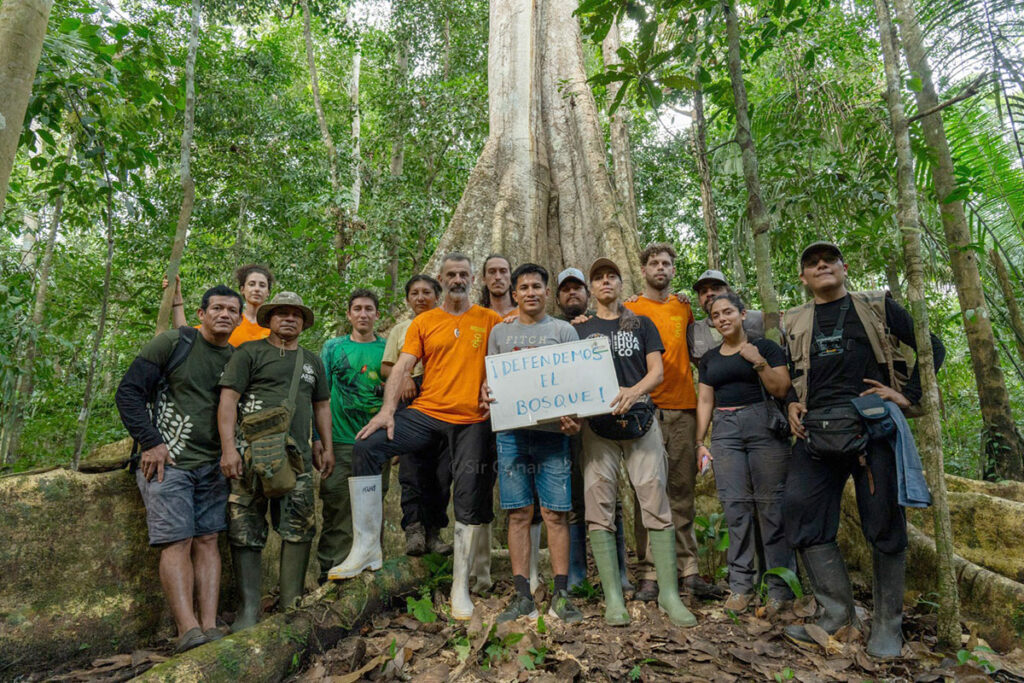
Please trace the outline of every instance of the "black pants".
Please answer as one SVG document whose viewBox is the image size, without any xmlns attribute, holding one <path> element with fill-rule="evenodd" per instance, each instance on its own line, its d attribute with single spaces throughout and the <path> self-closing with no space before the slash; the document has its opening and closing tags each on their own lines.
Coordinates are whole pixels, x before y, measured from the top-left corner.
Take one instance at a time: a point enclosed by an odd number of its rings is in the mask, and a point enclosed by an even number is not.
<svg viewBox="0 0 1024 683">
<path fill-rule="evenodd" d="M 353 455 L 352 476 L 380 475 L 385 462 L 395 455 L 400 455 L 400 472 L 407 472 L 403 482 L 403 516 L 421 514 L 431 518 L 424 523 L 432 523 L 442 517 L 447 503 L 447 487 L 452 485 L 455 520 L 465 524 L 484 524 L 493 521 L 492 499 L 495 476 L 494 460 L 488 443 L 492 437 L 487 421 L 466 425 L 451 424 L 428 416 L 409 407 L 396 413 L 393 439 L 389 440 L 385 430 L 379 430 L 366 439 L 356 442 Z M 431 470 L 445 478 L 437 483 L 445 490 L 444 505 L 440 506 L 440 495 L 431 494 L 429 500 L 421 483 L 429 478 L 423 474 Z M 411 501 L 408 511 L 405 506 L 407 496 L 417 497 L 417 493 L 405 491 L 405 482 L 421 481 L 418 500 Z M 451 459 L 447 467 L 442 461 L 446 452 Z"/>
<path fill-rule="evenodd" d="M 856 456 L 826 461 L 810 458 L 804 439 L 796 439 L 789 465 L 783 501 L 786 537 L 792 547 L 797 550 L 835 541 L 840 519 L 840 508 L 843 489 L 848 478 L 853 476 L 862 531 L 867 541 L 883 553 L 894 554 L 906 549 L 908 545 L 905 512 L 898 504 L 897 481 L 894 452 L 887 441 L 870 441 L 867 453 L 867 468 L 861 466 Z M 875 492 L 870 492 L 868 468 L 872 475 Z"/>
</svg>

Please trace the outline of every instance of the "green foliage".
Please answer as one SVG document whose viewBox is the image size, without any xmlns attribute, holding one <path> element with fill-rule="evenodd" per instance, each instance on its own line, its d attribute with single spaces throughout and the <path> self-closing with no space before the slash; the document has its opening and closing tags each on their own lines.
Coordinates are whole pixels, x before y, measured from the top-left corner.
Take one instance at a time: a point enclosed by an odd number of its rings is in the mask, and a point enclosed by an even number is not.
<svg viewBox="0 0 1024 683">
<path fill-rule="evenodd" d="M 792 680 L 795 676 L 794 670 L 789 667 L 785 667 L 781 672 L 774 673 L 773 679 L 779 683 L 782 683 L 782 681 Z"/>
<path fill-rule="evenodd" d="M 484 668 L 492 668 L 499 663 L 511 659 L 515 647 L 522 639 L 526 633 L 516 632 L 509 633 L 502 637 L 498 637 L 496 625 L 492 625 L 488 634 L 488 638 L 486 643 L 482 649 L 484 660 L 482 664 Z"/>
<path fill-rule="evenodd" d="M 776 576 L 782 579 L 797 599 L 804 597 L 802 587 L 798 575 L 787 567 L 774 567 L 763 572 L 761 580 L 758 587 L 758 592 L 763 600 L 767 598 L 769 590 L 768 576 Z"/>
<path fill-rule="evenodd" d="M 708 516 L 698 515 L 694 520 L 695 533 L 698 546 L 698 560 L 701 565 L 701 573 L 716 578 L 723 578 L 727 572 L 727 567 L 725 563 L 725 554 L 729 546 L 729 535 L 723 513 L 715 512 Z"/>
<path fill-rule="evenodd" d="M 994 653 L 993 649 L 982 646 L 978 646 L 972 651 L 965 649 L 961 649 L 957 651 L 957 660 L 958 664 L 962 665 L 970 663 L 975 665 L 982 669 L 986 673 L 991 674 L 997 671 L 999 667 L 983 657 L 984 653 Z"/>
<path fill-rule="evenodd" d="M 421 623 L 432 623 L 438 620 L 437 614 L 434 612 L 431 591 L 425 587 L 421 591 L 421 597 L 417 599 L 411 596 L 406 598 L 407 606 L 407 613 L 410 614 Z"/>
<path fill-rule="evenodd" d="M 599 600 L 602 594 L 600 587 L 591 583 L 588 578 L 584 578 L 580 583 L 572 588 L 572 596 L 589 601 Z"/>
<path fill-rule="evenodd" d="M 534 670 L 543 666 L 549 649 L 545 647 L 539 647 L 537 648 L 528 648 L 527 653 L 519 656 L 519 661 L 523 668 L 527 670 Z"/>
</svg>

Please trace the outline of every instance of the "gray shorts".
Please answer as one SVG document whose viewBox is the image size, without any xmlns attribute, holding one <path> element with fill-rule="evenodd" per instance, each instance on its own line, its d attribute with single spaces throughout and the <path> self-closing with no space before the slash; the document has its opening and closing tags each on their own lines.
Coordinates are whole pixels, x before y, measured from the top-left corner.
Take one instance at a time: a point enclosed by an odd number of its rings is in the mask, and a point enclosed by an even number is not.
<svg viewBox="0 0 1024 683">
<path fill-rule="evenodd" d="M 150 546 L 160 546 L 192 538 L 218 533 L 227 529 L 227 501 L 229 489 L 228 482 L 221 472 L 219 462 L 215 462 L 190 470 L 185 470 L 170 466 L 165 466 L 163 482 L 157 482 L 155 475 L 151 481 L 146 481 L 141 469 L 136 471 L 136 480 L 146 508 Z"/>
</svg>

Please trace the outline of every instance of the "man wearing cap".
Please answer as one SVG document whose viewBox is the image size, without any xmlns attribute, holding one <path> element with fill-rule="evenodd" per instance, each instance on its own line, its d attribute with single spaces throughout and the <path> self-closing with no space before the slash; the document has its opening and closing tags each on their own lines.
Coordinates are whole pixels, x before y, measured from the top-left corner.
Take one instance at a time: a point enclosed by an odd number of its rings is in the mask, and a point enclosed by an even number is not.
<svg viewBox="0 0 1024 683">
<path fill-rule="evenodd" d="M 334 580 L 355 577 L 366 569 L 380 569 L 382 561 L 380 534 L 382 521 L 381 474 L 384 463 L 399 454 L 404 469 L 406 459 L 450 458 L 449 481 L 441 484 L 454 486 L 452 496 L 455 519 L 453 575 L 451 594 L 452 617 L 459 620 L 470 620 L 474 607 L 469 591 L 470 564 L 475 544 L 493 518 L 492 498 L 494 478 L 493 457 L 490 450 L 491 432 L 485 408 L 481 406 L 480 390 L 485 378 L 485 361 L 489 333 L 502 318 L 494 311 L 470 303 L 468 295 L 474 279 L 470 257 L 456 252 L 443 257 L 439 279 L 446 295 L 442 306 L 417 315 L 409 327 L 401 353 L 387 381 L 381 410 L 358 432 L 353 450 L 352 475 L 349 480 L 354 534 L 352 551 L 343 563 L 331 569 L 327 578 Z M 421 391 L 409 407 L 397 411 L 404 378 L 420 359 L 425 367 Z"/>
<path fill-rule="evenodd" d="M 850 292 L 846 289 L 847 266 L 837 245 L 827 242 L 815 242 L 800 254 L 800 280 L 813 295 L 813 300 L 784 313 L 783 336 L 788 350 L 793 387 L 787 400 L 789 423 L 795 439 L 783 499 L 786 539 L 799 552 L 821 611 L 816 624 L 830 634 L 847 624 L 857 625 L 850 580 L 836 540 L 842 493 L 846 481 L 852 474 L 863 533 L 873 552 L 873 615 L 867 649 L 869 655 L 885 658 L 900 656 L 902 641 L 901 625 L 907 540 L 905 513 L 900 505 L 895 452 L 886 438 L 870 439 L 866 443 L 836 439 L 845 432 L 860 434 L 866 425 L 850 401 L 873 394 L 905 411 L 920 400 L 922 392 L 916 364 L 908 379 L 899 347 L 900 342 L 916 349 L 913 319 L 886 291 Z M 787 626 L 786 635 L 799 643 L 815 642 L 802 625 Z M 931 338 L 937 370 L 946 350 L 934 334 Z M 902 415 L 889 418 L 902 422 Z"/>
<path fill-rule="evenodd" d="M 624 305 L 634 313 L 648 317 L 658 330 L 663 346 L 664 381 L 651 392 L 667 455 L 667 492 L 672 512 L 679 575 L 686 591 L 703 598 L 721 598 L 722 591 L 700 577 L 694 526 L 695 508 L 696 460 L 695 451 L 697 399 L 690 362 L 686 331 L 694 320 L 690 304 L 681 302 L 671 291 L 677 253 L 668 243 L 653 243 L 643 250 L 640 257 L 644 283 L 643 293 L 635 300 Z M 649 544 L 642 545 L 637 548 L 644 551 L 639 563 L 640 583 L 634 597 L 649 602 L 657 599 L 659 592 Z"/>
<path fill-rule="evenodd" d="M 687 329 L 687 344 L 691 361 L 696 365 L 707 351 L 719 347 L 723 338 L 711 324 L 709 314 L 704 318 L 691 323 Z M 702 273 L 693 286 L 693 290 L 697 294 L 699 307 L 707 314 L 711 303 L 716 297 L 733 291 L 722 272 L 718 270 L 708 269 Z M 762 312 L 748 309 L 742 325 L 749 341 L 764 337 L 764 325 Z"/>
<path fill-rule="evenodd" d="M 655 324 L 644 315 L 637 315 L 620 304 L 622 289 L 621 269 L 611 259 L 598 258 L 589 269 L 590 290 L 596 301 L 596 315 L 575 326 L 580 338 L 608 337 L 620 390 L 611 402 L 612 415 L 589 418 L 583 429 L 583 465 L 586 511 L 592 550 L 599 572 L 606 602 L 605 621 L 613 626 L 629 624 L 629 614 L 623 603 L 616 552 L 614 519 L 620 458 L 624 459 L 631 482 L 636 492 L 644 524 L 648 531 L 659 588 L 658 603 L 673 624 L 680 626 L 696 626 L 696 619 L 679 600 L 675 542 L 671 508 L 666 490 L 667 476 L 665 451 L 658 421 L 654 419 L 649 394 L 661 384 L 663 377 L 662 342 Z M 615 425 L 623 423 L 639 426 L 623 437 Z M 681 321 L 680 338 L 685 329 Z"/>
<path fill-rule="evenodd" d="M 570 538 L 568 588 L 570 592 L 587 578 L 587 535 L 582 467 L 582 438 L 578 433 L 569 436 L 572 461 L 571 479 L 572 509 L 569 514 L 569 534 Z M 561 313 L 560 319 L 570 322 L 584 314 L 594 314 L 588 310 L 589 294 L 584 273 L 577 268 L 569 267 L 560 272 L 556 280 L 556 303 Z M 615 513 L 616 545 L 622 591 L 626 593 L 634 590 L 627 573 L 627 561 L 621 502 L 617 500 Z"/>
<path fill-rule="evenodd" d="M 324 479 L 330 476 L 334 463 L 332 443 L 325 439 L 322 449 L 313 454 L 310 447 L 311 425 L 314 418 L 319 434 L 331 435 L 330 392 L 323 364 L 318 355 L 298 345 L 299 334 L 314 324 L 314 314 L 294 292 L 280 292 L 271 302 L 261 305 L 257 312 L 257 324 L 270 329 L 270 335 L 264 339 L 243 343 L 234 353 L 218 383 L 221 389 L 218 417 L 222 449 L 221 470 L 232 481 L 228 505 L 229 539 L 242 603 L 232 629 L 236 631 L 254 625 L 260 617 L 261 585 L 261 556 L 268 534 L 266 514 L 269 507 L 275 527 L 282 539 L 280 566 L 280 604 L 283 610 L 302 595 L 315 525 L 312 469 L 316 468 Z M 267 499 L 249 459 L 243 460 L 239 450 L 248 445 L 236 436 L 236 422 L 247 415 L 286 404 L 292 391 L 292 381 L 300 364 L 298 384 L 288 432 L 289 447 L 297 451 L 303 465 L 293 489 L 279 498 Z"/>
</svg>

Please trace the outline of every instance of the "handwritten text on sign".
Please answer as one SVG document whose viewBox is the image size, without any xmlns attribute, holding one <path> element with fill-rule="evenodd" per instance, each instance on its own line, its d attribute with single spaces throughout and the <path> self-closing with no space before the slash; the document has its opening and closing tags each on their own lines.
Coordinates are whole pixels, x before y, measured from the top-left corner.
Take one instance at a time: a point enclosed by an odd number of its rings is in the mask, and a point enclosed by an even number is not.
<svg viewBox="0 0 1024 683">
<path fill-rule="evenodd" d="M 562 416 L 588 416 L 611 412 L 609 404 L 619 390 L 608 338 L 603 336 L 594 338 L 488 356 L 486 360 L 487 380 L 495 402 L 491 404 L 491 428 L 496 431 L 532 426 L 556 420 Z"/>
</svg>

